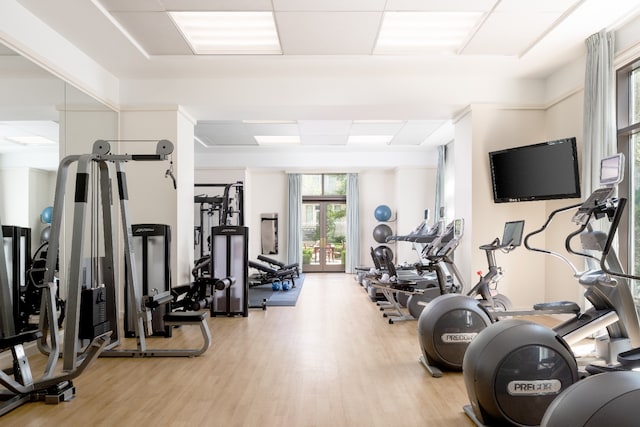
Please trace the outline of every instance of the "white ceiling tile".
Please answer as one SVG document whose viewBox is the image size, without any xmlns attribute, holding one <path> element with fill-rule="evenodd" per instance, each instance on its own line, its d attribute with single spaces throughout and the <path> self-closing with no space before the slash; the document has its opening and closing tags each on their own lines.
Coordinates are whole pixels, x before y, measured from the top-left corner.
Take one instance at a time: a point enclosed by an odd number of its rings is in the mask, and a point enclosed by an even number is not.
<svg viewBox="0 0 640 427">
<path fill-rule="evenodd" d="M 245 128 L 247 129 L 247 133 L 253 135 L 276 136 L 287 136 L 298 135 L 299 132 L 297 124 L 244 124 Z"/>
<path fill-rule="evenodd" d="M 162 12 L 115 12 L 111 14 L 127 29 L 129 33 L 145 50 L 148 54 L 155 55 L 191 55 L 192 51 L 169 17 L 168 13 Z"/>
<path fill-rule="evenodd" d="M 347 135 L 346 134 L 342 135 L 305 135 L 301 136 L 301 145 L 346 145 L 347 141 Z"/>
<path fill-rule="evenodd" d="M 497 0 L 449 0 L 445 1 L 439 0 L 388 0 L 386 5 L 385 10 L 390 11 L 463 11 L 476 12 L 480 11 L 485 12 L 491 9 Z"/>
<path fill-rule="evenodd" d="M 380 11 L 384 10 L 386 0 L 351 0 L 347 1 L 343 0 L 273 0 L 274 8 L 277 11 Z"/>
<path fill-rule="evenodd" d="M 409 121 L 400 129 L 391 142 L 390 145 L 419 145 L 423 143 L 427 137 L 442 125 L 443 121 L 429 120 L 415 120 Z"/>
<path fill-rule="evenodd" d="M 538 13 L 512 12 L 514 13 L 494 13 L 489 17 L 463 50 L 463 54 L 479 54 L 486 55 L 493 54 L 497 55 L 518 56 L 534 42 L 542 32 L 546 31 L 559 17 L 558 12 Z"/>
<path fill-rule="evenodd" d="M 107 11 L 161 11 L 165 10 L 162 0 L 139 0 L 135 1 L 127 0 L 97 0 Z"/>
<path fill-rule="evenodd" d="M 211 146 L 222 145 L 258 145 L 252 135 L 250 135 L 240 121 L 235 122 L 223 122 L 217 123 L 213 122 L 199 123 L 195 129 L 195 136 L 201 140 L 206 144 Z"/>
<path fill-rule="evenodd" d="M 346 137 L 352 124 L 352 120 L 300 120 L 298 124 L 301 136 L 318 135 L 343 135 Z"/>
<path fill-rule="evenodd" d="M 161 0 L 167 11 L 214 11 L 218 10 L 223 11 L 272 11 L 271 0 L 235 0 L 231 1 L 227 0 Z"/>
<path fill-rule="evenodd" d="M 338 55 L 347 54 L 358 54 L 367 55 L 371 53 L 374 45 L 382 16 L 382 12 L 276 12 L 276 20 L 283 54 L 307 54 L 311 55 L 334 54 Z"/>
<path fill-rule="evenodd" d="M 350 135 L 394 135 L 404 126 L 405 122 L 403 121 L 397 123 L 353 123 L 349 132 Z"/>
<path fill-rule="evenodd" d="M 511 12 L 524 13 L 547 12 L 558 12 L 562 13 L 566 10 L 583 1 L 584 0 L 538 0 L 534 1 L 522 0 L 502 0 L 495 9 L 496 12 Z"/>
</svg>

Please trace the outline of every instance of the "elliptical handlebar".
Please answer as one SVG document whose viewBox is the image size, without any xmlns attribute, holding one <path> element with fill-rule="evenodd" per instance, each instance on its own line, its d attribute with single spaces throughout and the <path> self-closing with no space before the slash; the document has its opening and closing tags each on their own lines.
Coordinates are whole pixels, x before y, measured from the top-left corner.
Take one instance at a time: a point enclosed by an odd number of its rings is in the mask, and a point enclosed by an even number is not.
<svg viewBox="0 0 640 427">
<path fill-rule="evenodd" d="M 577 204 L 571 205 L 566 207 L 557 209 L 551 212 L 544 224 L 538 229 L 531 232 L 526 235 L 524 241 L 524 245 L 526 249 L 534 252 L 538 252 L 549 255 L 553 256 L 560 259 L 566 263 L 573 271 L 575 276 L 579 276 L 581 273 L 573 264 L 568 258 L 559 253 L 551 251 L 546 249 L 542 249 L 533 247 L 529 244 L 529 239 L 533 236 L 539 234 L 545 230 L 557 214 L 582 206 L 582 202 Z"/>
<path fill-rule="evenodd" d="M 565 248 L 570 254 L 594 260 L 598 263 L 602 271 L 607 275 L 635 280 L 640 280 L 640 276 L 636 276 L 624 273 L 621 271 L 613 271 L 608 268 L 606 264 L 606 260 L 612 248 L 612 244 L 620 222 L 625 207 L 627 202 L 627 198 L 611 198 L 601 203 L 597 202 L 594 206 L 589 207 L 587 212 L 583 212 L 583 214 L 577 222 L 579 227 L 568 235 L 565 240 Z M 590 224 L 592 218 L 600 219 L 606 215 L 610 219 L 611 225 L 600 258 L 583 252 L 578 252 L 571 247 L 571 242 L 575 237 L 580 235 L 586 230 L 592 231 Z M 533 236 L 540 233 L 546 229 L 556 214 L 580 207 L 584 208 L 585 203 L 560 208 L 555 210 L 551 213 L 542 227 L 527 234 L 524 240 L 524 246 L 529 250 L 546 254 L 556 257 L 564 261 L 573 271 L 575 276 L 577 277 L 585 273 L 579 271 L 569 259 L 561 254 L 549 250 L 532 247 L 529 243 L 529 239 Z"/>
<path fill-rule="evenodd" d="M 617 205 L 611 217 L 611 222 L 610 231 L 606 242 L 602 252 L 602 256 L 600 260 L 600 267 L 604 273 L 612 276 L 635 280 L 640 280 L 640 276 L 633 275 L 620 272 L 611 271 L 606 264 L 606 260 L 611 250 L 613 241 L 623 214 L 627 202 L 627 198 L 619 198 L 617 201 Z"/>
</svg>

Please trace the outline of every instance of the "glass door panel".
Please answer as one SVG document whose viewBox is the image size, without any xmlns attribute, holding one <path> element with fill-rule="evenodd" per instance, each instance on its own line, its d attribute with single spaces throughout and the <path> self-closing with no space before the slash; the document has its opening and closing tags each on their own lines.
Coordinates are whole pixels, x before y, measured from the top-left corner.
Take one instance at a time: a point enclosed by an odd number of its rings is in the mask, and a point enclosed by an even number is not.
<svg viewBox="0 0 640 427">
<path fill-rule="evenodd" d="M 629 177 L 631 180 L 631 195 L 632 203 L 628 204 L 631 216 L 631 224 L 628 230 L 632 230 L 633 236 L 631 238 L 631 254 L 633 273 L 640 276 L 640 134 L 637 133 L 631 136 L 631 151 L 633 155 L 633 159 L 630 163 L 631 169 L 629 172 Z M 637 308 L 640 310 L 640 283 L 637 281 L 631 281 L 632 290 Z"/>
<path fill-rule="evenodd" d="M 302 204 L 303 271 L 311 272 L 344 272 L 346 225 L 346 203 L 340 202 L 318 201 L 320 202 L 306 202 Z"/>
</svg>

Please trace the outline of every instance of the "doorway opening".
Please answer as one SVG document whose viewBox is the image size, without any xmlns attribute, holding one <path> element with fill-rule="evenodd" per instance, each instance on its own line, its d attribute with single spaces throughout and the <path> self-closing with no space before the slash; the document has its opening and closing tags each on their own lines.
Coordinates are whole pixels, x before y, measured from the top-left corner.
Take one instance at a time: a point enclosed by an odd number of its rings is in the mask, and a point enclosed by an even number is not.
<svg viewBox="0 0 640 427">
<path fill-rule="evenodd" d="M 302 212 L 302 230 L 303 270 L 307 272 L 345 272 L 345 244 L 347 229 L 346 202 L 346 174 L 316 174 L 314 175 L 303 175 L 302 180 L 303 195 Z"/>
</svg>

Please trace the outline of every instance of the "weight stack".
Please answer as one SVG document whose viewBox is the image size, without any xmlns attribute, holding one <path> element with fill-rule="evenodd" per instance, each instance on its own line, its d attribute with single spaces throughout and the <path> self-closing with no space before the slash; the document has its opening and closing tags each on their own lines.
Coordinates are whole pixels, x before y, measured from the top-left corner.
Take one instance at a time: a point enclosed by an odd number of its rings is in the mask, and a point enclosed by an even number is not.
<svg viewBox="0 0 640 427">
<path fill-rule="evenodd" d="M 106 318 L 106 287 L 99 287 L 82 290 L 81 295 L 80 321 L 79 324 L 79 338 L 92 340 L 92 339 L 105 333 L 111 330 L 109 321 Z"/>
<path fill-rule="evenodd" d="M 133 259 L 135 263 L 137 272 L 137 283 L 140 288 L 138 293 L 142 296 L 152 295 L 171 290 L 171 272 L 170 265 L 171 229 L 169 225 L 161 224 L 132 224 L 133 249 Z M 172 328 L 164 325 L 163 315 L 170 312 L 169 304 L 164 304 L 153 310 L 152 315 L 152 331 L 147 331 L 147 335 L 171 337 Z M 136 313 L 141 308 L 135 307 L 135 303 L 129 302 L 128 278 L 125 278 L 125 301 L 124 332 L 126 337 L 135 337 Z"/>
<path fill-rule="evenodd" d="M 215 291 L 211 310 L 211 316 L 221 315 L 234 316 L 248 317 L 248 228 L 244 226 L 216 226 L 211 229 L 212 243 L 212 250 L 211 265 L 212 278 L 221 279 L 232 275 L 236 280 L 235 284 L 223 291 Z"/>
<path fill-rule="evenodd" d="M 2 225 L 2 232 L 8 279 L 11 286 L 11 293 L 14 324 L 17 332 L 27 329 L 28 325 L 26 321 L 28 316 L 25 312 L 26 308 L 21 297 L 27 288 L 26 273 L 31 263 L 31 229 L 22 227 Z"/>
</svg>

